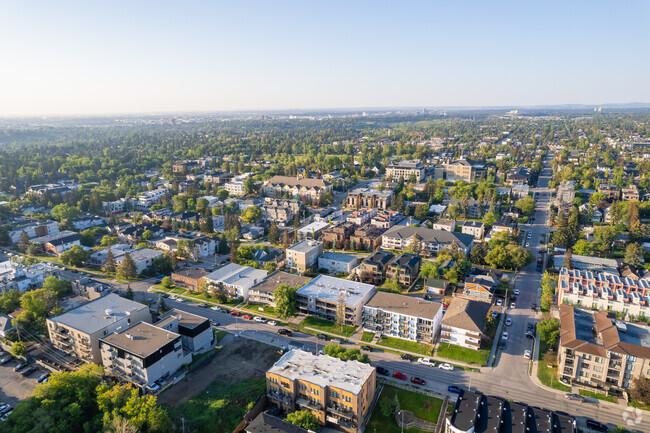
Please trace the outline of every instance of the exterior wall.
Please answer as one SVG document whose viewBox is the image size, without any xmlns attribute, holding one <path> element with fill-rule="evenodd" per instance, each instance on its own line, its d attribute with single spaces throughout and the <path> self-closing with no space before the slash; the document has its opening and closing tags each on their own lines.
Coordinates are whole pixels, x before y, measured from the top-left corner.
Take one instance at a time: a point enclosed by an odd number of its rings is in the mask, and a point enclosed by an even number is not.
<svg viewBox="0 0 650 433">
<path fill-rule="evenodd" d="M 330 273 L 350 273 L 354 267 L 356 267 L 358 260 L 356 257 L 350 261 L 345 261 L 329 260 L 321 256 L 318 260 L 318 269 L 326 269 Z"/>
<path fill-rule="evenodd" d="M 10 238 L 12 243 L 18 243 L 23 230 L 25 231 L 30 239 L 59 233 L 58 223 L 54 221 L 40 224 L 35 224 L 24 227 L 19 227 L 13 230 L 10 230 L 8 234 Z"/>
<path fill-rule="evenodd" d="M 299 272 L 303 272 L 312 267 L 316 266 L 318 263 L 318 259 L 323 253 L 323 247 L 322 243 L 318 243 L 318 245 L 315 245 L 307 251 L 297 251 L 290 248 L 286 249 L 286 257 L 287 265 L 290 269 L 294 269 Z"/>
<path fill-rule="evenodd" d="M 440 330 L 440 323 L 443 313 L 443 309 L 439 308 L 436 314 L 433 318 L 425 318 L 401 314 L 378 308 L 364 306 L 363 313 L 363 329 L 369 332 L 379 332 L 383 335 L 429 344 L 433 344 L 434 339 L 438 334 Z"/>
<path fill-rule="evenodd" d="M 462 233 L 464 234 L 468 234 L 474 236 L 475 239 L 482 239 L 484 235 L 484 227 L 482 226 L 480 227 L 462 226 Z"/>
<path fill-rule="evenodd" d="M 171 278 L 174 284 L 188 288 L 194 290 L 198 290 L 200 285 L 204 278 L 194 279 L 196 278 L 191 278 L 173 273 L 172 272 Z"/>
<path fill-rule="evenodd" d="M 480 345 L 482 336 L 480 334 L 463 329 L 462 328 L 452 327 L 442 324 L 441 327 L 441 333 L 440 342 L 448 343 L 471 349 L 476 350 L 480 349 Z"/>
</svg>

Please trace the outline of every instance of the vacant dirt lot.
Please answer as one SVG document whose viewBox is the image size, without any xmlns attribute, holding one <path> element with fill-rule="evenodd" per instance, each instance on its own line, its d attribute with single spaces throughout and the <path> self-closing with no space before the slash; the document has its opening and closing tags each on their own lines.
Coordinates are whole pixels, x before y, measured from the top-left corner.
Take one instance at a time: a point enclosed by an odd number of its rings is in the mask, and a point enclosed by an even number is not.
<svg viewBox="0 0 650 433">
<path fill-rule="evenodd" d="M 241 380 L 263 377 L 268 368 L 279 358 L 275 348 L 262 343 L 244 338 L 235 341 L 231 334 L 222 339 L 223 349 L 209 361 L 205 362 L 201 367 L 190 374 L 180 382 L 158 396 L 159 403 L 170 406 L 177 406 L 185 402 L 194 395 L 198 394 L 210 385 L 213 381 L 218 380 L 228 383 L 235 383 Z"/>
</svg>

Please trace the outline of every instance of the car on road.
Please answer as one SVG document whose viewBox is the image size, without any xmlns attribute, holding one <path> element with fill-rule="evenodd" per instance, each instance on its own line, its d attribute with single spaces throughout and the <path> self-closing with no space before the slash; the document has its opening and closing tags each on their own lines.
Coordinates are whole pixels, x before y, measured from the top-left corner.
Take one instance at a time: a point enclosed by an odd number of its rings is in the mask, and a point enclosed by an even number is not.
<svg viewBox="0 0 650 433">
<path fill-rule="evenodd" d="M 454 368 L 451 364 L 447 363 L 443 363 L 438 366 L 438 368 L 448 371 L 453 371 L 454 369 Z"/>
<path fill-rule="evenodd" d="M 514 289 L 514 295 L 518 295 L 520 294 L 520 290 L 518 289 Z"/>
<path fill-rule="evenodd" d="M 462 389 L 458 386 L 454 385 L 449 385 L 447 389 L 448 389 L 448 392 L 459 394 L 461 390 Z"/>
<path fill-rule="evenodd" d="M 589 429 L 598 431 L 603 432 L 607 432 L 609 429 L 606 425 L 596 421 L 595 420 L 587 419 L 586 421 L 586 425 Z"/>
<path fill-rule="evenodd" d="M 233 316 L 241 316 L 241 312 L 237 311 L 232 311 L 231 314 Z"/>
<path fill-rule="evenodd" d="M 389 370 L 383 367 L 377 366 L 379 367 L 376 367 L 377 374 L 384 376 L 388 376 L 389 374 Z"/>
<path fill-rule="evenodd" d="M 537 304 L 536 303 L 532 303 L 531 305 L 531 309 L 532 311 L 536 311 L 537 307 Z"/>
<path fill-rule="evenodd" d="M 537 265 L 536 267 L 536 271 L 539 272 L 541 272 L 541 265 Z"/>
<path fill-rule="evenodd" d="M 213 306 L 209 308 L 213 310 L 216 311 L 221 311 L 221 308 L 218 306 Z"/>
<path fill-rule="evenodd" d="M 537 259 L 537 264 L 541 265 L 542 261 L 542 259 L 543 258 L 539 257 Z"/>
<path fill-rule="evenodd" d="M 254 320 L 259 323 L 267 323 L 268 321 L 267 319 L 259 316 L 255 316 L 257 317 L 254 317 Z"/>
<path fill-rule="evenodd" d="M 526 335 L 525 333 L 526 338 L 531 339 L 535 338 L 534 337 L 533 333 L 530 331 L 526 331 Z"/>
<path fill-rule="evenodd" d="M 272 326 L 276 326 L 277 324 L 277 322 L 272 320 L 273 321 L 268 321 L 268 324 Z"/>
<path fill-rule="evenodd" d="M 250 320 L 253 320 L 253 317 L 247 314 L 245 315 L 244 316 L 243 314 L 242 319 Z"/>
<path fill-rule="evenodd" d="M 510 304 L 510 308 L 512 309 L 516 308 L 516 304 L 515 302 L 511 302 Z"/>
<path fill-rule="evenodd" d="M 496 310 L 492 310 L 491 316 L 492 318 L 496 318 L 498 316 L 498 312 Z"/>
<path fill-rule="evenodd" d="M 286 336 L 292 336 L 292 332 L 291 330 L 282 328 L 278 330 L 278 334 Z"/>
<path fill-rule="evenodd" d="M 407 376 L 403 373 L 395 371 L 392 375 L 395 378 L 402 380 L 407 380 Z"/>
<path fill-rule="evenodd" d="M 547 252 L 547 250 L 543 249 L 542 249 L 537 252 L 540 254 L 546 254 Z"/>
<path fill-rule="evenodd" d="M 502 340 L 507 341 L 509 335 L 507 331 L 504 331 L 502 334 Z"/>
<path fill-rule="evenodd" d="M 506 327 L 507 326 L 511 326 L 512 324 L 512 320 L 511 318 L 507 318 L 505 322 Z"/>
<path fill-rule="evenodd" d="M 573 400 L 577 401 L 584 402 L 585 398 L 577 394 L 575 394 L 567 393 L 566 395 L 565 393 L 565 398 L 570 399 L 568 400 Z"/>
<path fill-rule="evenodd" d="M 361 346 L 361 350 L 371 352 L 373 351 L 373 348 L 370 346 L 364 345 L 366 346 Z"/>
<path fill-rule="evenodd" d="M 525 358 L 530 359 L 531 357 L 531 351 L 529 350 L 525 350 L 523 355 Z"/>
<path fill-rule="evenodd" d="M 19 364 L 18 364 L 14 367 L 14 371 L 17 372 L 28 366 L 28 363 L 26 362 L 19 362 Z"/>
<path fill-rule="evenodd" d="M 411 382 L 418 385 L 426 385 L 426 381 L 418 377 L 411 377 Z"/>
<path fill-rule="evenodd" d="M 8 363 L 13 359 L 12 356 L 6 356 L 0 360 L 0 365 L 4 365 Z"/>
<path fill-rule="evenodd" d="M 528 322 L 527 325 L 527 330 L 528 330 L 532 331 L 534 328 L 534 323 L 532 322 Z"/>
<path fill-rule="evenodd" d="M 433 367 L 437 366 L 436 365 L 436 363 L 429 358 L 425 357 L 426 358 L 419 358 L 417 362 L 421 364 L 426 365 Z"/>
<path fill-rule="evenodd" d="M 529 231 L 527 235 L 527 239 L 530 239 L 532 236 L 532 232 Z"/>
<path fill-rule="evenodd" d="M 323 334 L 320 334 L 316 335 L 316 338 L 320 340 L 325 340 L 325 341 L 329 340 L 329 337 L 327 335 Z"/>
<path fill-rule="evenodd" d="M 339 344 L 338 345 L 342 344 L 342 341 L 340 339 L 336 338 L 334 339 L 332 339 L 331 342 L 335 344 Z"/>
<path fill-rule="evenodd" d="M 499 349 L 501 350 L 505 350 L 507 345 L 507 342 L 505 340 L 501 340 L 500 344 L 499 345 Z"/>
<path fill-rule="evenodd" d="M 220 324 L 220 322 L 212 319 L 211 318 L 210 323 L 213 326 L 219 326 Z"/>
<path fill-rule="evenodd" d="M 496 305 L 498 306 L 502 306 L 503 305 L 503 301 L 501 299 L 497 299 Z"/>
<path fill-rule="evenodd" d="M 405 353 L 403 354 L 401 354 L 400 357 L 402 360 L 406 360 L 410 361 L 410 362 L 414 360 L 414 357 L 412 355 Z"/>
<path fill-rule="evenodd" d="M 36 371 L 36 367 L 32 366 L 29 366 L 21 371 L 20 374 L 25 377 L 29 376 L 29 375 L 35 371 Z"/>
</svg>

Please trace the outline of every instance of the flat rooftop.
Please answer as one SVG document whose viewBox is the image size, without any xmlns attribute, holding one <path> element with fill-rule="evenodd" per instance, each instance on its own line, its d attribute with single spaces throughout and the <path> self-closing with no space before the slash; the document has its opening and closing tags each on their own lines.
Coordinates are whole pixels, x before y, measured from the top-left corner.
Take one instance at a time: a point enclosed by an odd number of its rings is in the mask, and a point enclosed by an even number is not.
<svg viewBox="0 0 650 433">
<path fill-rule="evenodd" d="M 113 333 L 99 340 L 122 349 L 141 358 L 145 358 L 158 350 L 163 346 L 177 338 L 182 337 L 178 334 L 144 322 L 140 322 L 118 333 Z"/>
<path fill-rule="evenodd" d="M 337 261 L 342 262 L 348 263 L 358 259 L 357 258 L 357 257 L 352 255 L 340 253 L 332 252 L 325 252 L 320 258 L 320 259 Z"/>
<path fill-rule="evenodd" d="M 300 233 L 306 233 L 308 234 L 313 232 L 311 231 L 317 232 L 329 226 L 328 222 L 321 221 L 319 222 L 313 222 L 303 227 L 298 230 Z"/>
<path fill-rule="evenodd" d="M 618 330 L 619 339 L 622 342 L 645 347 L 650 347 L 650 328 L 646 326 L 634 324 L 629 323 L 625 322 L 626 328 L 627 328 L 625 332 Z"/>
<path fill-rule="evenodd" d="M 574 315 L 576 339 L 594 344 L 602 344 L 602 342 L 598 342 L 594 336 L 592 331 L 596 323 L 594 316 L 591 312 L 584 310 L 576 308 L 573 309 Z"/>
<path fill-rule="evenodd" d="M 374 285 L 357 282 L 325 275 L 319 275 L 297 291 L 297 294 L 309 297 L 313 297 L 326 302 L 333 303 L 337 303 L 339 299 L 340 294 L 343 293 L 345 297 L 344 303 L 349 306 L 356 306 L 369 292 L 374 290 Z"/>
<path fill-rule="evenodd" d="M 273 293 L 279 285 L 288 285 L 294 287 L 301 287 L 311 278 L 288 273 L 283 271 L 276 271 L 270 275 L 261 282 L 251 288 L 251 290 L 260 292 Z"/>
<path fill-rule="evenodd" d="M 177 318 L 180 325 L 190 329 L 200 325 L 209 319 L 195 314 L 184 311 L 176 309 L 172 309 L 161 316 L 159 321 L 154 324 L 157 326 L 162 326 L 167 323 Z"/>
<path fill-rule="evenodd" d="M 356 361 L 345 361 L 326 355 L 315 355 L 299 349 L 294 349 L 284 354 L 267 372 L 275 374 L 291 380 L 300 379 L 323 387 L 330 386 L 357 394 L 362 390 L 363 386 L 372 376 L 375 368 L 370 365 Z"/>
<path fill-rule="evenodd" d="M 83 332 L 89 334 L 94 333 L 108 326 L 116 320 L 120 320 L 125 317 L 129 316 L 132 312 L 149 308 L 146 305 L 123 298 L 115 294 L 109 294 L 104 296 L 58 316 L 48 319 L 50 320 Z"/>
<path fill-rule="evenodd" d="M 314 240 L 304 240 L 286 249 L 288 250 L 306 253 L 307 252 L 312 250 L 313 249 L 318 247 L 318 245 L 322 245 L 322 243 Z"/>
<path fill-rule="evenodd" d="M 404 315 L 429 319 L 433 319 L 443 304 L 414 297 L 403 295 L 378 291 L 365 305 L 371 308 L 376 308 Z"/>
</svg>

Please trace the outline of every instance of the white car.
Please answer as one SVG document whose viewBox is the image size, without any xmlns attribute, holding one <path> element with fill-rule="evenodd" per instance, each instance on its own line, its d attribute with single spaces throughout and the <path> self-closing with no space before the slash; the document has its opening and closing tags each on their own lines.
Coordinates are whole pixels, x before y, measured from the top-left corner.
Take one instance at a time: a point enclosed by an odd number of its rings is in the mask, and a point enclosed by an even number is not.
<svg viewBox="0 0 650 433">
<path fill-rule="evenodd" d="M 260 323 L 267 323 L 267 319 L 264 318 L 259 316 L 255 316 L 253 320 Z"/>
<path fill-rule="evenodd" d="M 531 357 L 531 351 L 529 350 L 525 350 L 524 353 L 524 357 L 528 359 L 532 358 Z"/>
<path fill-rule="evenodd" d="M 532 236 L 532 232 L 528 232 L 527 238 L 530 239 Z"/>
<path fill-rule="evenodd" d="M 505 341 L 507 341 L 508 337 L 508 332 L 506 331 L 504 332 L 503 332 L 502 336 L 502 340 Z"/>
<path fill-rule="evenodd" d="M 276 326 L 277 324 L 277 322 L 275 321 L 268 321 L 268 324 L 272 326 Z"/>
<path fill-rule="evenodd" d="M 496 310 L 492 310 L 491 316 L 492 318 L 496 318 L 498 316 L 498 312 Z"/>
<path fill-rule="evenodd" d="M 515 289 L 513 293 L 515 294 L 513 295 L 518 295 L 520 294 L 520 290 L 519 289 Z"/>
<path fill-rule="evenodd" d="M 340 339 L 336 338 L 334 339 L 333 340 L 332 338 L 331 343 L 339 344 L 340 345 L 342 343 Z"/>
<path fill-rule="evenodd" d="M 218 306 L 213 306 L 209 308 L 213 309 L 211 310 L 217 311 L 221 311 L 221 308 Z"/>
<path fill-rule="evenodd" d="M 501 299 L 497 299 L 496 305 L 498 306 L 502 306 L 503 305 L 503 301 Z"/>
<path fill-rule="evenodd" d="M 507 326 L 511 326 L 512 324 L 512 320 L 511 318 L 507 318 L 505 322 L 506 327 Z"/>
<path fill-rule="evenodd" d="M 437 366 L 436 365 L 436 363 L 429 358 L 420 358 L 416 361 L 419 363 L 433 367 Z"/>
<path fill-rule="evenodd" d="M 444 364 L 440 364 L 438 368 L 449 371 L 453 371 L 454 369 L 454 368 L 451 364 L 445 363 Z"/>
</svg>

